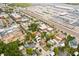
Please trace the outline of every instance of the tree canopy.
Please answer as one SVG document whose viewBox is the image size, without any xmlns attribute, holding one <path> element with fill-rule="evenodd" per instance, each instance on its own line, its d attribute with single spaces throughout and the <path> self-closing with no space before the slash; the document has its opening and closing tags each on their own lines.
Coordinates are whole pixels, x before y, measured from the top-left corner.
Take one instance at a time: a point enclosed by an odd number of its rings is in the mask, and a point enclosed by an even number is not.
<svg viewBox="0 0 79 59">
<path fill-rule="evenodd" d="M 28 55 L 32 55 L 33 53 L 33 48 L 28 48 L 27 47 L 26 52 Z"/>
<path fill-rule="evenodd" d="M 1 41 L 0 42 L 0 54 L 2 54 L 2 53 L 6 56 L 21 56 L 23 54 L 19 51 L 19 47 L 18 49 L 19 45 L 19 43 L 20 42 L 16 41 L 6 44 Z"/>
<path fill-rule="evenodd" d="M 33 31 L 32 32 L 40 30 L 38 28 L 38 24 L 36 23 L 31 23 L 29 27 L 29 30 Z"/>
<path fill-rule="evenodd" d="M 59 50 L 56 46 L 54 49 L 55 55 L 58 55 L 59 51 Z"/>
</svg>

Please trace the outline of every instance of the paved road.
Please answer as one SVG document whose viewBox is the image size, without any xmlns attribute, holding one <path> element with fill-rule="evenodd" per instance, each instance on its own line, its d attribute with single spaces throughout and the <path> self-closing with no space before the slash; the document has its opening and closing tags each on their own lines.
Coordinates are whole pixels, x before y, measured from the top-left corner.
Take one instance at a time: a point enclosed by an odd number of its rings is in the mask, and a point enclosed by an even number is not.
<svg viewBox="0 0 79 59">
<path fill-rule="evenodd" d="M 27 10 L 26 11 L 22 11 L 25 13 L 31 16 L 37 18 L 35 19 L 40 20 L 46 23 L 52 27 L 52 25 L 55 25 L 56 28 L 60 29 L 60 30 L 68 33 L 74 36 L 79 40 L 79 32 L 76 31 L 72 29 L 70 29 L 61 24 L 56 22 L 51 19 L 49 19 L 49 17 L 38 15 L 40 14 Z"/>
</svg>

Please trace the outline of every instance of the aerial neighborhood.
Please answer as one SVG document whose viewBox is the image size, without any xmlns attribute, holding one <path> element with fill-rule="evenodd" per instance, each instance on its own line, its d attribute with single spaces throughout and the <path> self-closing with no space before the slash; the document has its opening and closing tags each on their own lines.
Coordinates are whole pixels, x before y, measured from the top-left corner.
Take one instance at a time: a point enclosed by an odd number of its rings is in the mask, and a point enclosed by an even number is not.
<svg viewBox="0 0 79 59">
<path fill-rule="evenodd" d="M 0 55 L 3 56 L 79 56 L 79 16 L 78 18 L 79 14 L 78 15 L 79 11 L 78 9 L 76 9 L 72 8 L 74 7 L 60 6 L 62 5 L 66 5 L 64 4 L 59 4 L 61 5 L 53 4 L 31 4 L 23 3 L 25 4 L 19 3 L 14 4 L 12 3 L 1 3 L 0 6 Z M 26 6 L 27 5 L 29 6 Z"/>
</svg>

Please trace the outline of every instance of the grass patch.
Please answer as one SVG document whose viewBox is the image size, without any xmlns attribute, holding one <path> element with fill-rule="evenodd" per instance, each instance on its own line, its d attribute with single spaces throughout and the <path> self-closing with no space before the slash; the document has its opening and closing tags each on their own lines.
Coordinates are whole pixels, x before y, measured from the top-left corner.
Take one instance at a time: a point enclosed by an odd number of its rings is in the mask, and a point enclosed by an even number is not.
<svg viewBox="0 0 79 59">
<path fill-rule="evenodd" d="M 26 7 L 31 6 L 31 3 L 15 3 L 15 6 L 20 7 Z"/>
<path fill-rule="evenodd" d="M 11 3 L 13 4 L 9 4 L 9 6 L 14 7 L 14 6 L 21 7 L 28 7 L 32 5 L 31 3 Z"/>
</svg>

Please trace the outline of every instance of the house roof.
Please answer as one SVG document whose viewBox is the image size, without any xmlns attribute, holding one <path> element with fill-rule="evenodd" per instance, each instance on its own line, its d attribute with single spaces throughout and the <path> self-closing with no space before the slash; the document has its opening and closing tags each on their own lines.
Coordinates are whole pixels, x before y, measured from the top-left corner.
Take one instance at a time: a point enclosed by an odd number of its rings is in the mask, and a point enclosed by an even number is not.
<svg viewBox="0 0 79 59">
<path fill-rule="evenodd" d="M 12 13 L 11 16 L 17 19 L 22 17 L 16 13 Z"/>
<path fill-rule="evenodd" d="M 27 48 L 34 48 L 35 46 L 35 44 L 33 43 L 29 44 L 25 44 L 24 46 Z"/>
<path fill-rule="evenodd" d="M 56 39 L 60 41 L 64 39 L 62 38 L 65 38 L 65 35 L 61 33 L 60 33 L 56 35 Z"/>
<path fill-rule="evenodd" d="M 65 46 L 65 44 L 66 43 L 62 42 L 59 44 L 61 47 Z"/>
<path fill-rule="evenodd" d="M 44 24 L 41 24 L 40 29 L 44 30 L 45 29 L 48 27 Z"/>
</svg>

